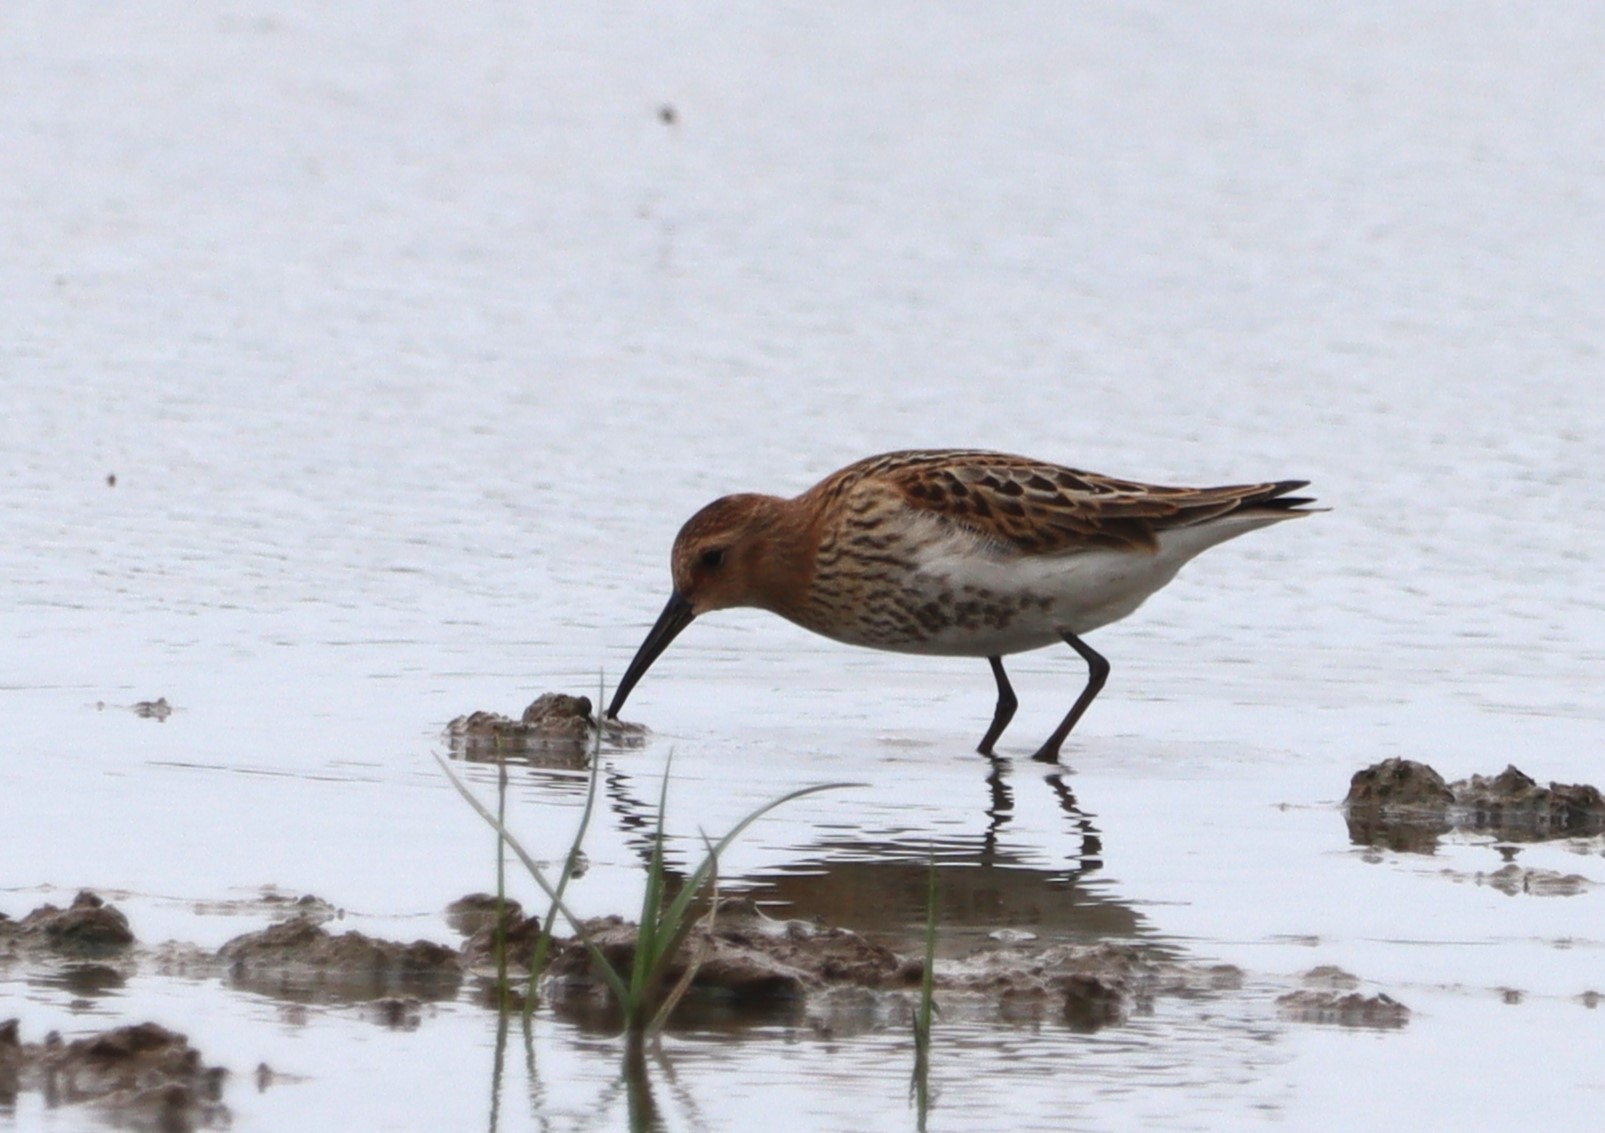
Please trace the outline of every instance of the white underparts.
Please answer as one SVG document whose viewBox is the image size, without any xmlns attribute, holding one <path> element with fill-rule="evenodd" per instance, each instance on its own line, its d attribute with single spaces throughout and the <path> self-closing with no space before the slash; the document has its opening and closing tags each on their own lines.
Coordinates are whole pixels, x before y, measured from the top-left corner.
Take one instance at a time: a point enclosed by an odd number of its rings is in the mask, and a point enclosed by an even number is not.
<svg viewBox="0 0 1605 1133">
<path fill-rule="evenodd" d="M 1175 577 L 1181 566 L 1209 547 L 1288 516 L 1262 512 L 1226 516 L 1191 526 L 1162 530 L 1157 552 L 1096 548 L 1045 555 L 1025 555 L 948 524 L 920 521 L 920 529 L 907 531 L 910 541 L 920 545 L 908 583 L 914 600 L 924 606 L 933 604 L 949 616 L 928 627 L 926 639 L 888 646 L 904 652 L 944 655 L 983 656 L 1008 655 L 1061 642 L 1064 629 L 1081 635 L 1124 618 Z"/>
</svg>

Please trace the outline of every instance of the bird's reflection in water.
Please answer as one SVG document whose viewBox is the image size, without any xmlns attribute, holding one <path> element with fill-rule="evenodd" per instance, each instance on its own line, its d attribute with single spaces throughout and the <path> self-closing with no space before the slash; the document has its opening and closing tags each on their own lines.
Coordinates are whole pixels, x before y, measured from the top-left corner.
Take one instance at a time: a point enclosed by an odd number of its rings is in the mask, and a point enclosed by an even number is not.
<svg viewBox="0 0 1605 1133">
<path fill-rule="evenodd" d="M 743 879 L 740 884 L 771 916 L 821 920 L 910 946 L 924 933 L 931 868 L 937 870 L 938 921 L 944 951 L 960 950 L 1003 930 L 1028 932 L 1050 941 L 1089 941 L 1114 937 L 1125 939 L 1144 933 L 1143 921 L 1131 905 L 1115 898 L 1111 887 L 1091 877 L 1101 868 L 1101 837 L 1091 816 L 1082 810 L 1060 773 L 1043 778 L 1068 823 L 1075 850 L 1067 860 L 1055 865 L 1040 848 L 1009 840 L 1006 829 L 1015 815 L 1008 761 L 992 759 L 985 779 L 989 799 L 985 827 L 975 835 L 836 839 L 811 845 L 799 861 Z"/>
<path fill-rule="evenodd" d="M 1062 771 L 1057 770 L 1045 777 L 1044 781 L 1055 795 L 1058 807 L 1069 821 L 1070 833 L 1079 843 L 1079 851 L 1073 856 L 1071 874 L 1081 875 L 1101 867 L 1101 838 L 1089 815 L 1082 810 Z M 991 800 L 986 812 L 989 823 L 984 839 L 983 859 L 996 853 L 1000 831 L 1012 820 L 1014 806 L 1013 793 L 1006 779 L 1011 765 L 1009 761 L 991 755 L 988 759 L 989 771 L 986 780 Z"/>
<path fill-rule="evenodd" d="M 1132 905 L 1117 898 L 1112 885 L 1093 876 L 1102 866 L 1102 837 L 1093 815 L 1083 810 L 1062 772 L 1025 778 L 1024 789 L 1044 783 L 1064 821 L 1071 851 L 1056 862 L 1049 847 L 1009 837 L 1018 786 L 1010 781 L 1013 763 L 996 757 L 976 762 L 986 792 L 976 833 L 927 835 L 915 830 L 830 837 L 799 848 L 787 864 L 744 876 L 723 876 L 720 883 L 724 893 L 743 892 L 771 917 L 818 921 L 884 937 L 894 948 L 917 939 L 924 930 L 931 867 L 938 871 L 939 921 L 944 949 L 962 948 L 1003 930 L 1031 933 L 1048 941 L 1086 941 L 1147 935 L 1145 922 Z M 603 754 L 600 786 L 613 823 L 644 864 L 650 860 L 657 828 L 658 782 L 642 783 Z M 571 752 L 556 760 L 521 758 L 535 773 L 535 786 L 570 800 L 586 783 Z M 700 862 L 705 847 L 697 840 L 665 847 L 666 881 L 671 892 Z"/>
</svg>

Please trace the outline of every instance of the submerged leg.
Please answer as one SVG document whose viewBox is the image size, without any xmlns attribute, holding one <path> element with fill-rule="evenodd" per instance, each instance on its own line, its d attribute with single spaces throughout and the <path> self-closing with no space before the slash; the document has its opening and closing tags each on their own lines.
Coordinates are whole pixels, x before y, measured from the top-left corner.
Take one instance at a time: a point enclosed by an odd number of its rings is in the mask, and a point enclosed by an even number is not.
<svg viewBox="0 0 1605 1133">
<path fill-rule="evenodd" d="M 993 656 L 988 658 L 997 685 L 998 697 L 993 719 L 977 749 L 979 753 L 989 756 L 993 754 L 993 746 L 1013 717 L 1018 706 L 1018 702 L 1002 665 L 1001 657 Z"/>
<path fill-rule="evenodd" d="M 1060 750 L 1065 739 L 1103 687 L 1110 671 L 1110 666 L 1106 659 L 1086 644 L 1070 630 L 1060 630 L 1061 636 L 1087 662 L 1089 673 L 1088 682 L 1068 714 L 1040 749 L 1032 758 L 1041 762 L 1058 763 Z"/>
</svg>

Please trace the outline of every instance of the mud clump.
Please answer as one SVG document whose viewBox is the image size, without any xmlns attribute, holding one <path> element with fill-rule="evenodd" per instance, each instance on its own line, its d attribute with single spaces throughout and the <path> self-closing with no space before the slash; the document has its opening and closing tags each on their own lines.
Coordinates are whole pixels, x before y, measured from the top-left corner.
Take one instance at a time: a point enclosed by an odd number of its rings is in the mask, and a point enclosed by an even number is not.
<svg viewBox="0 0 1605 1133">
<path fill-rule="evenodd" d="M 795 1005 L 813 991 L 840 984 L 874 989 L 904 987 L 917 980 L 920 971 L 889 950 L 845 929 L 815 927 L 798 922 L 769 922 L 776 930 L 750 923 L 725 923 L 722 915 L 710 926 L 706 920 L 696 926 L 669 965 L 662 984 L 666 992 L 691 972 L 690 993 L 734 1005 L 755 1008 Z M 608 989 L 587 946 L 578 939 L 554 942 L 554 954 L 545 974 L 555 1004 L 584 1012 L 607 1005 Z M 586 922 L 584 935 L 616 971 L 629 971 L 635 957 L 638 927 L 615 916 Z"/>
<path fill-rule="evenodd" d="M 538 733 L 554 737 L 589 738 L 596 728 L 592 703 L 589 697 L 545 692 L 524 709 L 519 724 Z"/>
<path fill-rule="evenodd" d="M 132 706 L 132 710 L 136 716 L 163 722 L 172 715 L 173 709 L 165 697 L 160 697 L 155 700 L 139 701 Z"/>
<path fill-rule="evenodd" d="M 1092 1033 L 1107 1025 L 1119 1023 L 1125 1019 L 1129 1009 L 1129 990 L 1122 981 L 1111 981 L 1090 973 L 1075 973 L 1064 980 L 1063 1017 L 1070 1029 L 1082 1033 Z"/>
<path fill-rule="evenodd" d="M 1454 803 L 1454 795 L 1440 774 L 1426 764 L 1402 758 L 1390 758 L 1358 772 L 1352 777 L 1346 804 L 1350 809 L 1421 810 L 1440 811 Z"/>
<path fill-rule="evenodd" d="M 135 939 L 126 916 L 91 891 L 80 891 L 66 910 L 46 903 L 16 922 L 0 913 L 0 958 L 43 954 L 75 958 L 103 958 L 124 953 L 134 944 Z"/>
<path fill-rule="evenodd" d="M 1346 992 L 1318 989 L 1304 989 L 1279 996 L 1276 1002 L 1279 1011 L 1284 1017 L 1300 1022 L 1378 1029 L 1396 1029 L 1405 1026 L 1411 1015 L 1407 1007 L 1383 993 L 1365 996 L 1356 991 Z"/>
<path fill-rule="evenodd" d="M 1089 945 L 1062 944 L 1039 947 L 982 948 L 962 958 L 938 962 L 934 975 L 934 984 L 945 1007 L 1014 1022 L 1046 1020 L 1056 1015 L 1073 1030 L 1089 1033 L 1151 1011 L 1160 996 L 1199 997 L 1240 989 L 1243 972 L 1231 964 L 1206 967 L 1179 963 L 1148 946 L 1127 943 L 1103 942 Z"/>
<path fill-rule="evenodd" d="M 228 1124 L 230 1114 L 220 1101 L 226 1070 L 206 1066 L 184 1036 L 153 1023 L 124 1026 L 68 1042 L 52 1031 L 42 1043 L 22 1043 L 17 1019 L 0 1023 L 0 1105 L 11 1105 L 21 1090 L 40 1090 L 50 1106 L 93 1105 L 117 1124 L 176 1132 Z"/>
<path fill-rule="evenodd" d="M 1432 852 L 1441 836 L 1457 828 L 1484 831 L 1512 841 L 1536 841 L 1605 833 L 1605 797 L 1593 785 L 1552 783 L 1544 787 L 1512 765 L 1496 776 L 1476 775 L 1448 784 L 1430 765 L 1394 757 L 1355 773 L 1344 803 L 1352 842 L 1363 845 L 1377 845 L 1408 852 Z"/>
<path fill-rule="evenodd" d="M 520 902 L 507 898 L 499 898 L 492 894 L 474 893 L 452 902 L 446 909 L 446 920 L 454 930 L 466 937 L 473 937 L 494 928 L 497 920 L 497 908 L 501 909 L 503 923 L 509 926 L 522 925 L 525 920 Z"/>
<path fill-rule="evenodd" d="M 1551 783 L 1545 788 L 1511 764 L 1496 777 L 1474 775 L 1451 785 L 1456 806 L 1466 812 L 1465 825 L 1529 837 L 1534 840 L 1596 834 L 1605 831 L 1605 799 L 1597 788 L 1590 785 Z"/>
<path fill-rule="evenodd" d="M 1411 1016 L 1406 1006 L 1383 993 L 1366 996 L 1357 991 L 1361 980 L 1343 969 L 1332 965 L 1322 965 L 1307 971 L 1302 978 L 1303 988 L 1278 997 L 1276 1003 L 1279 1013 L 1285 1018 L 1298 1022 L 1376 1029 L 1395 1029 L 1403 1027 Z"/>
<path fill-rule="evenodd" d="M 1361 985 L 1358 977 L 1335 965 L 1321 965 L 1306 971 L 1302 981 L 1307 988 L 1332 992 L 1345 992 L 1357 989 Z"/>
<path fill-rule="evenodd" d="M 332 935 L 311 919 L 298 917 L 231 940 L 218 952 L 231 983 L 262 994 L 293 1000 L 368 1000 L 413 996 L 423 999 L 440 999 L 454 997 L 462 980 L 462 964 L 459 952 L 442 945 L 420 940 L 405 944 L 375 939 L 356 931 Z"/>
<path fill-rule="evenodd" d="M 548 692 L 531 701 L 517 720 L 494 712 L 478 711 L 452 719 L 445 730 L 452 750 L 469 761 L 489 761 L 501 756 L 545 756 L 549 758 L 566 757 L 570 762 L 580 759 L 598 739 L 614 746 L 639 746 L 648 732 L 644 726 L 605 718 L 598 721 L 590 697 Z"/>
</svg>

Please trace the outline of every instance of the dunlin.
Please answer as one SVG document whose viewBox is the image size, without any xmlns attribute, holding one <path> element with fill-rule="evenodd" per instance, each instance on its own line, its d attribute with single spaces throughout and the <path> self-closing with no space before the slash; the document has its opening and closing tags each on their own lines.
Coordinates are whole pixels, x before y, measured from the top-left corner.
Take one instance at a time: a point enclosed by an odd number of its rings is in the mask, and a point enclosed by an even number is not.
<svg viewBox="0 0 1605 1133">
<path fill-rule="evenodd" d="M 908 653 L 986 657 L 997 685 L 996 712 L 977 750 L 988 756 L 1018 707 L 1001 659 L 1008 655 L 1064 641 L 1088 663 L 1088 681 L 1066 716 L 1033 757 L 1057 763 L 1063 742 L 1106 682 L 1110 664 L 1080 636 L 1125 617 L 1173 578 L 1181 566 L 1205 549 L 1248 531 L 1304 514 L 1311 499 L 1287 495 L 1308 483 L 1294 480 L 1207 488 L 1164 487 L 1116 479 L 1016 456 L 967 449 L 892 452 L 852 463 L 792 500 L 750 493 L 726 496 L 702 508 L 681 528 L 671 553 L 673 593 L 630 664 L 606 713 L 614 719 L 635 685 L 678 634 L 699 614 L 744 605 L 772 611 L 812 631 L 845 643 Z"/>
</svg>

